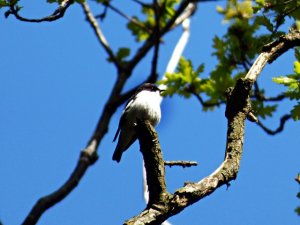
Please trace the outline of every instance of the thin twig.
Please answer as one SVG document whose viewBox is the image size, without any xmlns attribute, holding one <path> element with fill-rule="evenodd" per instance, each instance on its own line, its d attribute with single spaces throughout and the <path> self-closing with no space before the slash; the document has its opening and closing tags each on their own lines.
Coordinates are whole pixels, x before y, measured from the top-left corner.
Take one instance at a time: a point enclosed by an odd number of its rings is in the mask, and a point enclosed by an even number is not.
<svg viewBox="0 0 300 225">
<path fill-rule="evenodd" d="M 134 2 L 142 6 L 143 7 L 147 7 L 152 8 L 152 5 L 150 4 L 145 3 L 139 0 L 131 0 Z"/>
<path fill-rule="evenodd" d="M 137 51 L 128 64 L 127 63 L 128 70 L 135 67 L 138 62 L 149 52 L 149 49 L 151 49 L 155 43 L 156 37 L 152 36 L 150 36 L 145 42 Z M 168 32 L 173 25 L 177 18 L 178 18 L 188 5 L 190 1 L 188 0 L 183 0 L 176 11 L 173 16 L 167 23 L 164 27 L 161 27 L 160 38 L 166 33 Z"/>
<path fill-rule="evenodd" d="M 99 25 L 96 19 L 91 12 L 91 11 L 86 1 L 82 3 L 80 3 L 86 16 L 87 20 L 90 24 L 94 31 L 98 40 L 109 56 L 110 60 L 114 63 L 118 70 L 119 68 L 120 70 L 121 65 L 120 63 L 114 54 L 107 41 L 99 26 Z"/>
<path fill-rule="evenodd" d="M 5 14 L 7 18 L 10 15 L 14 15 L 16 19 L 17 19 L 24 22 L 32 22 L 36 23 L 45 22 L 51 22 L 59 19 L 63 17 L 66 11 L 69 7 L 71 5 L 74 3 L 74 0 L 68 0 L 63 3 L 65 4 L 60 5 L 51 15 L 38 19 L 31 19 L 23 17 L 19 15 L 20 7 L 15 4 L 10 5 L 10 8 Z"/>
<path fill-rule="evenodd" d="M 280 94 L 276 96 L 272 97 L 266 97 L 265 95 L 261 94 L 255 94 L 257 95 L 253 95 L 252 94 L 251 99 L 255 99 L 261 101 L 268 102 L 272 102 L 281 101 L 286 98 L 286 95 L 284 94 Z"/>
<path fill-rule="evenodd" d="M 170 166 L 168 167 L 176 166 L 180 166 L 184 168 L 187 167 L 197 166 L 199 164 L 195 161 L 185 161 L 180 160 L 176 161 L 166 161 L 164 162 L 165 166 Z"/>
<path fill-rule="evenodd" d="M 145 31 L 150 34 L 152 33 L 151 28 L 150 28 L 146 26 L 142 23 L 138 21 L 138 20 L 134 18 L 129 16 L 117 8 L 112 5 L 113 4 L 108 3 L 104 5 L 107 6 L 109 8 L 113 11 L 117 13 L 117 14 L 131 22 Z M 97 16 L 96 17 L 97 19 Z"/>
<path fill-rule="evenodd" d="M 280 123 L 278 127 L 274 130 L 272 130 L 266 127 L 261 121 L 262 120 L 258 120 L 257 124 L 268 134 L 270 135 L 274 135 L 283 131 L 285 124 L 288 120 L 292 118 L 290 113 L 285 115 L 280 118 Z"/>
<path fill-rule="evenodd" d="M 204 108 L 205 107 L 210 107 L 219 106 L 226 103 L 226 101 L 223 101 L 221 100 L 215 103 L 213 102 L 205 102 L 201 96 L 200 95 L 200 94 L 193 92 L 189 92 L 194 95 Z"/>
<path fill-rule="evenodd" d="M 154 0 L 153 4 L 154 4 L 155 23 L 154 32 L 155 40 L 153 57 L 152 58 L 151 71 L 151 75 L 155 77 L 157 77 L 157 68 L 159 56 L 160 38 L 160 17 L 163 12 L 159 10 L 164 10 L 160 8 L 156 0 Z"/>
</svg>

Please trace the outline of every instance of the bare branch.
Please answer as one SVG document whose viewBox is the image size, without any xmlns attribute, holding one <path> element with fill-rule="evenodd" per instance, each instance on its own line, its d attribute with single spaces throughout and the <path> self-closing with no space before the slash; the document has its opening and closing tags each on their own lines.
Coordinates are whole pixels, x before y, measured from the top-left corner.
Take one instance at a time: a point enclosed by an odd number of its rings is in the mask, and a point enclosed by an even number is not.
<svg viewBox="0 0 300 225">
<path fill-rule="evenodd" d="M 262 70 L 266 64 L 267 63 L 271 63 L 288 50 L 296 46 L 300 46 L 300 32 L 296 30 L 291 30 L 289 34 L 283 35 L 275 41 L 268 44 L 264 46 L 263 51 L 258 57 L 248 72 L 245 78 L 248 79 L 255 81 Z"/>
<path fill-rule="evenodd" d="M 142 23 L 141 23 L 136 19 L 127 15 L 120 10 L 109 3 L 107 3 L 106 6 L 121 16 L 134 24 L 150 34 L 152 33 L 151 28 L 150 28 L 146 26 Z"/>
<path fill-rule="evenodd" d="M 285 124 L 288 120 L 292 118 L 290 114 L 287 114 L 283 116 L 280 119 L 280 123 L 278 127 L 274 130 L 272 130 L 268 128 L 267 128 L 259 119 L 257 123 L 267 134 L 271 135 L 274 135 L 283 131 Z"/>
<path fill-rule="evenodd" d="M 183 21 L 184 21 L 189 18 L 196 12 L 197 8 L 197 4 L 193 2 L 194 3 L 189 3 L 185 10 L 184 11 L 175 21 L 173 27 L 175 27 L 183 23 Z"/>
<path fill-rule="evenodd" d="M 151 72 L 151 76 L 157 77 L 157 68 L 159 56 L 160 38 L 160 17 L 162 12 L 159 11 L 159 7 L 157 2 L 158 1 L 154 0 L 153 5 L 154 5 L 155 23 L 154 31 L 153 36 L 155 36 L 154 51 L 152 59 Z"/>
<path fill-rule="evenodd" d="M 98 23 L 96 19 L 91 12 L 89 7 L 87 3 L 85 2 L 81 3 L 80 3 L 86 16 L 87 20 L 90 24 L 94 31 L 98 40 L 109 56 L 109 57 L 116 66 L 119 70 L 121 66 L 120 63 L 115 56 L 106 39 L 100 28 Z"/>
<path fill-rule="evenodd" d="M 22 224 L 23 225 L 31 225 L 36 224 L 39 219 L 44 212 L 48 209 L 62 200 L 79 184 L 79 182 L 85 173 L 88 167 L 94 163 L 97 159 L 97 155 L 95 154 L 91 155 L 87 154 L 84 152 L 82 152 L 79 158 L 79 160 L 77 165 L 70 177 L 61 187 L 52 193 L 39 199 L 26 218 Z"/>
<path fill-rule="evenodd" d="M 200 95 L 201 94 L 198 94 L 192 91 L 189 92 L 194 95 L 204 108 L 205 107 L 210 107 L 219 106 L 226 103 L 225 101 L 220 101 L 215 103 L 213 102 L 205 102 Z"/>
<path fill-rule="evenodd" d="M 168 167 L 176 166 L 180 166 L 184 168 L 187 167 L 197 166 L 199 164 L 195 161 L 184 161 L 181 160 L 177 161 L 166 161 L 164 162 L 165 166 L 170 166 Z"/>
<path fill-rule="evenodd" d="M 51 15 L 38 19 L 30 19 L 23 17 L 19 15 L 20 8 L 18 5 L 14 4 L 10 5 L 10 8 L 5 14 L 7 18 L 10 15 L 14 15 L 16 19 L 21 20 L 19 21 L 30 22 L 38 23 L 43 22 L 51 22 L 59 19 L 63 17 L 66 11 L 69 7 L 71 5 L 74 3 L 74 0 L 66 0 L 63 5 L 62 3 Z"/>
<path fill-rule="evenodd" d="M 278 96 L 272 97 L 267 97 L 263 94 L 261 92 L 257 81 L 255 82 L 254 83 L 254 93 L 251 97 L 251 99 L 255 99 L 261 101 L 269 102 L 280 101 L 284 99 L 286 97 L 285 94 L 279 94 Z"/>
<path fill-rule="evenodd" d="M 145 3 L 139 0 L 131 0 L 138 4 L 142 6 L 143 7 L 152 7 L 152 5 L 147 3 Z"/>
</svg>

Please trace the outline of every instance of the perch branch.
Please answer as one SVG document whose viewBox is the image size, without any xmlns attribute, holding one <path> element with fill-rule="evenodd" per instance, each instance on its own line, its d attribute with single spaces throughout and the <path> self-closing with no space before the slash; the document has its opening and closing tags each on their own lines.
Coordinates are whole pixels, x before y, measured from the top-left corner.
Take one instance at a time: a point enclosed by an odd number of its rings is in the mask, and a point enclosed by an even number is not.
<svg viewBox="0 0 300 225">
<path fill-rule="evenodd" d="M 151 125 L 149 121 L 139 121 L 136 127 L 137 132 L 140 145 L 140 149 L 142 153 L 144 161 L 144 164 L 146 172 L 146 177 L 149 194 L 148 206 L 162 202 L 163 202 L 164 198 L 168 195 L 166 187 L 165 178 L 165 169 L 164 162 L 161 151 L 159 142 L 158 137 L 154 129 Z"/>
</svg>

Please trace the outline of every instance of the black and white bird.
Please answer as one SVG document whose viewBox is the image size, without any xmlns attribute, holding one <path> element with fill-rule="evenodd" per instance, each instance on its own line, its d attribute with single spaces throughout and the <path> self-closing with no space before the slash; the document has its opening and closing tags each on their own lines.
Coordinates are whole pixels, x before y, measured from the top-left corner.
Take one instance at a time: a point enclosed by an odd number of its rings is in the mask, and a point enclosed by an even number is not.
<svg viewBox="0 0 300 225">
<path fill-rule="evenodd" d="M 160 95 L 163 90 L 160 90 L 156 85 L 149 83 L 145 83 L 137 89 L 135 93 L 129 100 L 126 105 L 119 122 L 119 126 L 116 133 L 113 141 L 116 141 L 117 137 L 119 136 L 118 142 L 112 158 L 114 161 L 120 162 L 123 152 L 127 150 L 137 139 L 137 135 L 134 127 L 137 119 L 142 120 L 148 120 L 154 127 L 160 122 L 161 116 L 161 112 L 160 105 L 162 100 L 162 96 Z"/>
</svg>

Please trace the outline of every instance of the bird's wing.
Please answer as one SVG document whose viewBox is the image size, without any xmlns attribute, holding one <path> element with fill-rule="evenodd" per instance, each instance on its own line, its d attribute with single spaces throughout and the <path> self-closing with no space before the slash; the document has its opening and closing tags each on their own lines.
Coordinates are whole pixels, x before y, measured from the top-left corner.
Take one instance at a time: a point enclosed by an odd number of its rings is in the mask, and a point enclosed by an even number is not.
<svg viewBox="0 0 300 225">
<path fill-rule="evenodd" d="M 114 137 L 113 142 L 115 142 L 117 138 L 118 137 L 122 127 L 123 127 L 123 124 L 126 123 L 126 116 L 127 112 L 131 107 L 131 106 L 134 101 L 136 97 L 136 92 L 134 95 L 130 97 L 125 106 L 125 108 L 122 113 L 122 115 L 119 122 L 119 125 Z"/>
<path fill-rule="evenodd" d="M 123 152 L 127 150 L 136 140 L 137 138 L 134 130 L 126 128 L 123 128 L 125 129 L 121 131 L 119 138 L 118 143 L 115 149 L 112 159 L 118 162 L 120 162 Z"/>
<path fill-rule="evenodd" d="M 120 126 L 119 126 L 116 132 L 114 137 L 113 142 L 115 142 L 117 138 L 118 137 L 121 130 Z"/>
<path fill-rule="evenodd" d="M 126 108 L 123 112 L 119 122 L 118 128 L 116 132 L 114 137 L 113 141 L 114 143 L 119 135 L 124 123 L 126 122 Z"/>
</svg>

